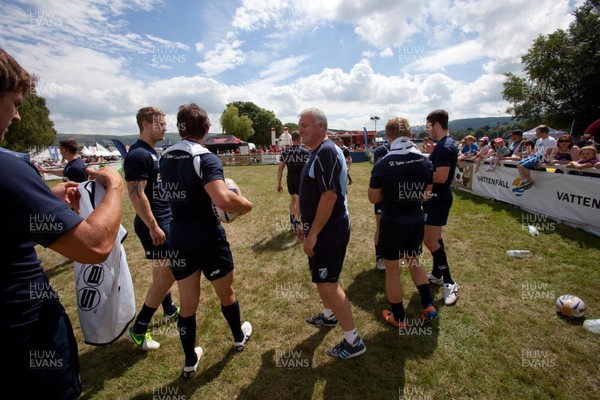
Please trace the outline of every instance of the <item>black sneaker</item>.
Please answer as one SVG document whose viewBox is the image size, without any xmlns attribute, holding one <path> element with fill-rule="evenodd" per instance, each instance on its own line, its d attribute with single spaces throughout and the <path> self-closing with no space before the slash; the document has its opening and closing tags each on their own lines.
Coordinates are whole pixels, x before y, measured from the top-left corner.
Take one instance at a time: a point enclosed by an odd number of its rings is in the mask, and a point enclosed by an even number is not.
<svg viewBox="0 0 600 400">
<path fill-rule="evenodd" d="M 319 314 L 305 319 L 305 321 L 307 324 L 319 327 L 324 326 L 328 327 L 332 327 L 337 326 L 338 322 L 335 316 L 333 316 L 330 318 L 325 318 L 323 312 Z"/>
<path fill-rule="evenodd" d="M 334 347 L 327 350 L 326 353 L 330 356 L 336 358 L 343 359 L 347 359 L 359 356 L 366 352 L 366 346 L 360 337 L 355 338 L 354 345 L 350 345 L 344 338 L 340 343 Z"/>
</svg>

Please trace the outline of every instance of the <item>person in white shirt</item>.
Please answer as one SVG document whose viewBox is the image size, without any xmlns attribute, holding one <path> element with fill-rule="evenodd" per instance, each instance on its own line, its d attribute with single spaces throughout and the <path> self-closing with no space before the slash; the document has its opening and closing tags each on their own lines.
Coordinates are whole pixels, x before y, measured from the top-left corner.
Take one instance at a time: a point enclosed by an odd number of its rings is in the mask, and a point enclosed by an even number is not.
<svg viewBox="0 0 600 400">
<path fill-rule="evenodd" d="M 532 179 L 530 170 L 535 169 L 537 165 L 547 160 L 550 160 L 551 155 L 557 146 L 557 140 L 549 136 L 549 127 L 546 125 L 541 125 L 536 128 L 536 135 L 537 139 L 534 150 L 534 154 L 522 160 L 516 165 L 521 178 L 521 182 L 517 189 L 529 189 L 534 183 Z"/>
</svg>

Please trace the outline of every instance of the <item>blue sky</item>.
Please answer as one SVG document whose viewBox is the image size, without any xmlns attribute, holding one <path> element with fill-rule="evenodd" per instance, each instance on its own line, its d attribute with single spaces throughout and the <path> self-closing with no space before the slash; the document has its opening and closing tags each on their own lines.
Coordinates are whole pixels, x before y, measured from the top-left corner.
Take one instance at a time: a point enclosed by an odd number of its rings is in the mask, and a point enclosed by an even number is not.
<svg viewBox="0 0 600 400">
<path fill-rule="evenodd" d="M 47 99 L 57 131 L 61 133 L 136 134 L 135 113 L 139 108 L 149 105 L 159 106 L 166 112 L 170 131 L 175 131 L 175 115 L 180 104 L 196 102 L 208 111 L 215 132 L 220 130 L 219 118 L 227 103 L 234 101 L 252 101 L 261 107 L 274 111 L 283 122 L 297 122 L 297 115 L 305 107 L 319 106 L 328 115 L 330 128 L 355 130 L 374 129 L 370 116 L 380 116 L 379 130 L 388 118 L 406 116 L 413 125 L 423 125 L 425 116 L 433 109 L 443 108 L 449 111 L 451 119 L 505 115 L 506 105 L 501 96 L 504 71 L 522 74 L 520 59 L 537 36 L 567 27 L 573 19 L 571 13 L 582 0 L 541 0 L 534 3 L 526 0 L 452 0 L 325 0 L 254 0 L 220 1 L 114 0 L 106 2 L 99 0 L 27 0 L 23 1 L 4 1 L 0 6 L 0 44 L 26 68 L 39 76 L 38 92 Z"/>
</svg>

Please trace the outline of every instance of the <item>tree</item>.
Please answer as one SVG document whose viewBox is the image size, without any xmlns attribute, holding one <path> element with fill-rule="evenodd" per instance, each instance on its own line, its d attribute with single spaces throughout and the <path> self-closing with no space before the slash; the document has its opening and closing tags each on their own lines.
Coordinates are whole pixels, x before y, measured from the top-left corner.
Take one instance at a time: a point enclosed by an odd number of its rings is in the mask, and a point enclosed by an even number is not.
<svg viewBox="0 0 600 400">
<path fill-rule="evenodd" d="M 46 100 L 42 97 L 35 94 L 31 94 L 25 96 L 19 110 L 21 121 L 10 125 L 3 142 L 1 146 L 15 151 L 26 152 L 33 147 L 44 147 L 52 145 L 57 134 L 54 128 L 54 124 L 49 117 L 50 112 L 46 105 Z"/>
<path fill-rule="evenodd" d="M 291 133 L 295 131 L 298 131 L 299 127 L 297 123 L 287 123 L 283 124 L 284 128 L 287 127 L 289 132 Z"/>
<path fill-rule="evenodd" d="M 575 20 L 566 31 L 560 29 L 546 36 L 542 34 L 533 42 L 532 46 L 522 58 L 526 77 L 520 77 L 512 73 L 505 73 L 507 79 L 504 83 L 503 98 L 513 105 L 506 111 L 520 120 L 524 120 L 533 126 L 543 122 L 559 128 L 568 129 L 572 121 L 576 120 L 576 130 L 581 131 L 600 116 L 600 37 L 600 0 L 587 0 L 581 7 L 574 11 Z"/>
<path fill-rule="evenodd" d="M 276 138 L 283 132 L 283 125 L 273 112 L 262 108 L 251 102 L 245 102 L 237 101 L 226 105 L 228 106 L 232 105 L 238 108 L 239 115 L 248 117 L 252 122 L 252 127 L 254 130 L 253 142 L 258 145 L 271 145 L 271 129 L 273 126 L 276 130 Z"/>
<path fill-rule="evenodd" d="M 230 104 L 223 113 L 220 119 L 220 122 L 225 132 L 232 134 L 244 141 L 246 141 L 254 135 L 254 129 L 252 128 L 253 122 L 245 115 L 240 118 L 238 109 L 232 104 Z"/>
</svg>

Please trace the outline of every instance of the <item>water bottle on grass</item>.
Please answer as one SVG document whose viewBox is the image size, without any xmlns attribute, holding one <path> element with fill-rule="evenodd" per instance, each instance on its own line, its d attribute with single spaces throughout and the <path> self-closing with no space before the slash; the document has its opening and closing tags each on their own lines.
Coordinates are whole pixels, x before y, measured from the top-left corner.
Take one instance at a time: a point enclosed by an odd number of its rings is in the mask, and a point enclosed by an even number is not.
<svg viewBox="0 0 600 400">
<path fill-rule="evenodd" d="M 528 257 L 532 256 L 532 253 L 530 251 L 526 250 L 509 250 L 505 253 L 509 256 L 520 258 Z"/>
</svg>

